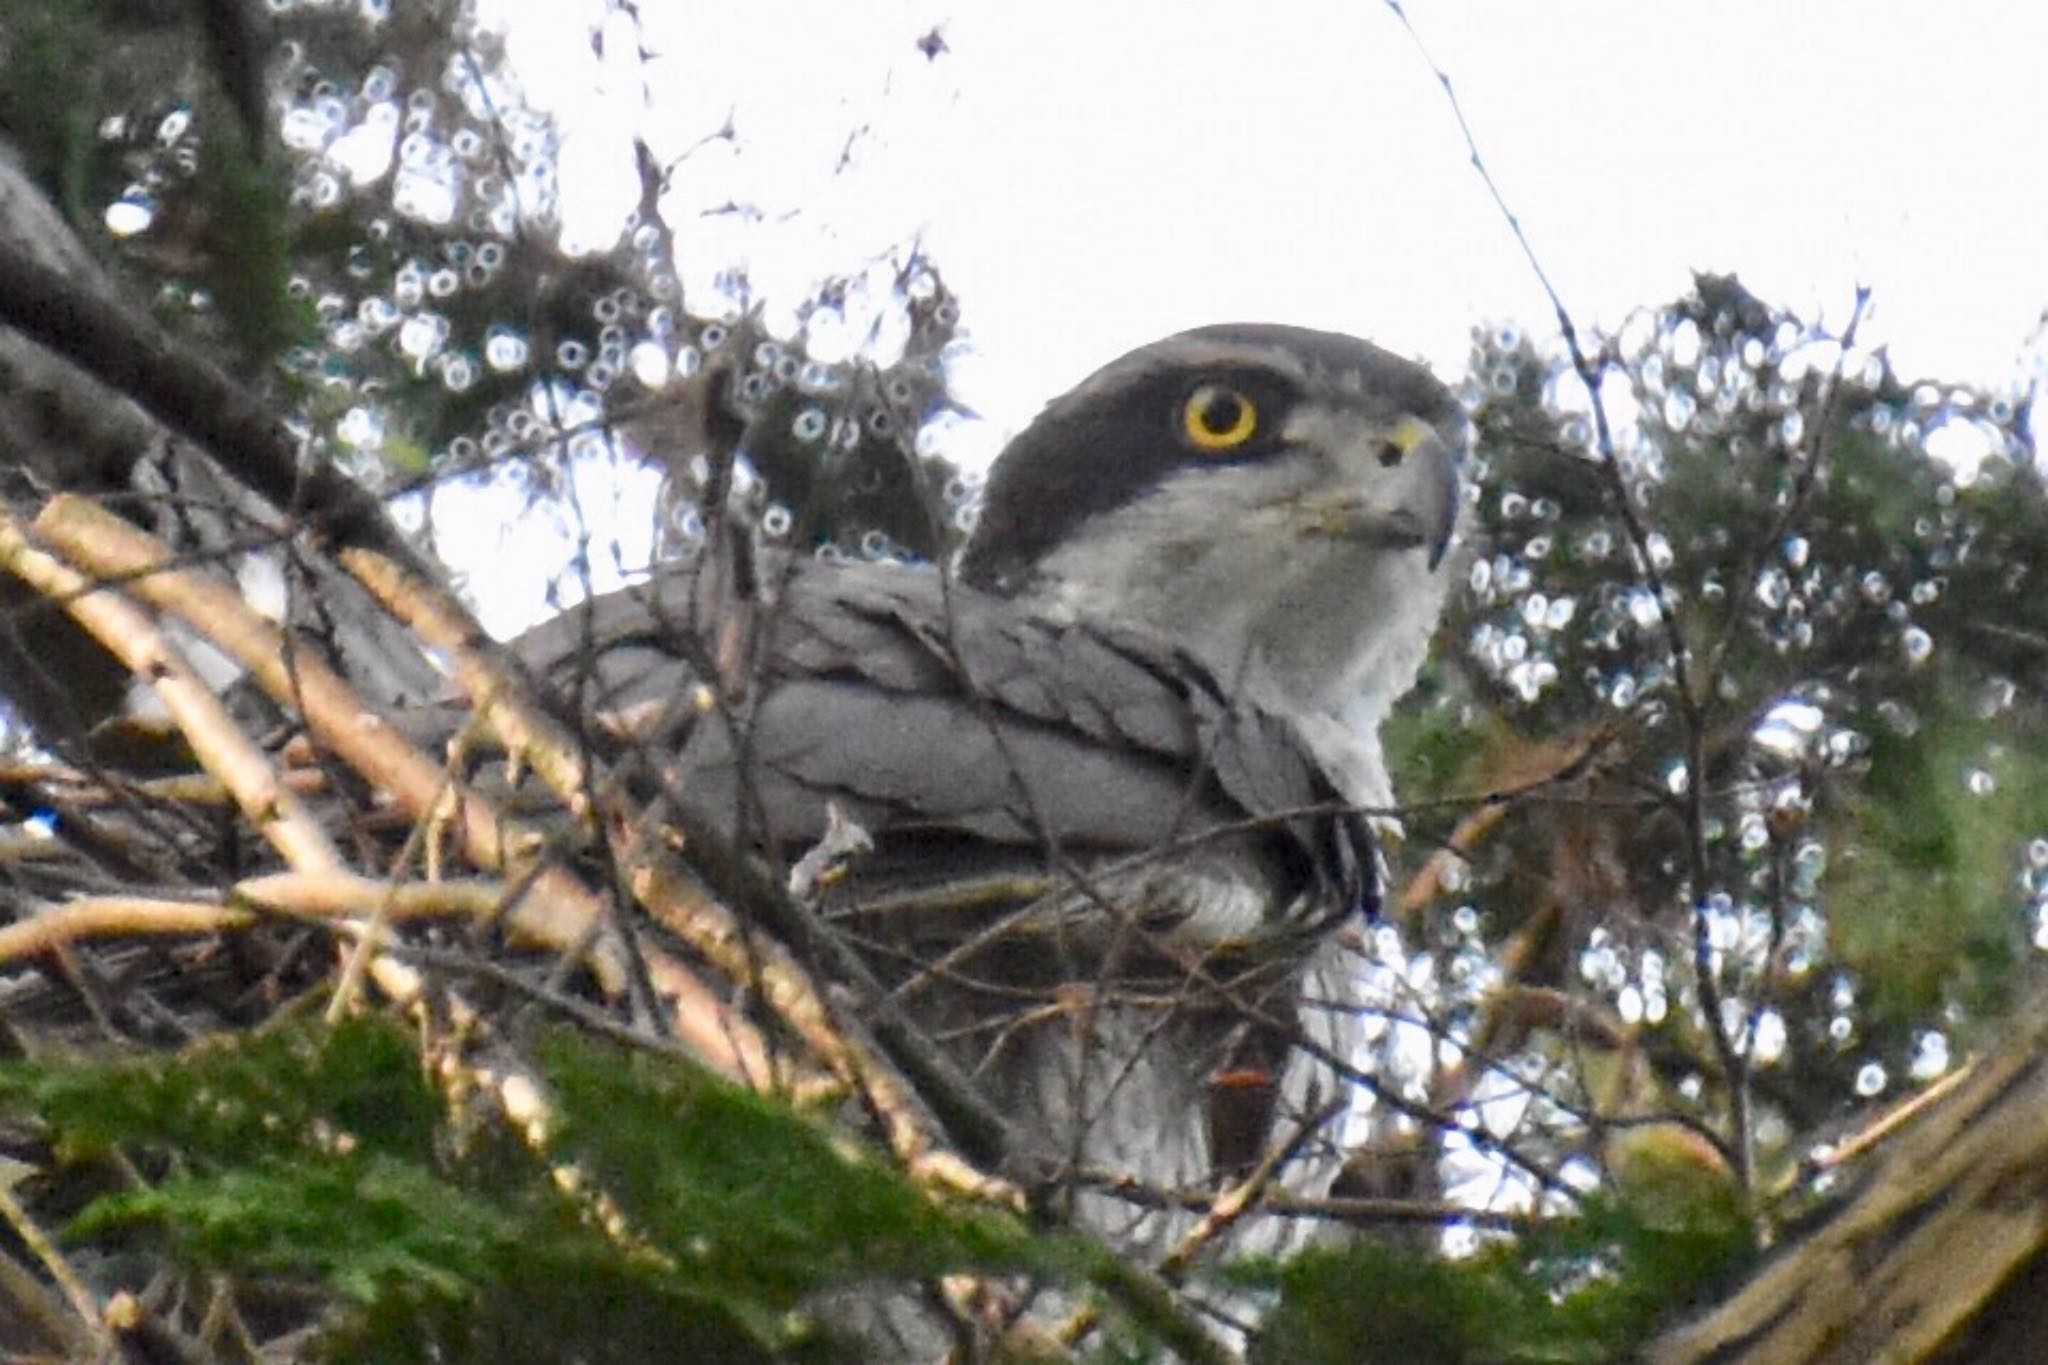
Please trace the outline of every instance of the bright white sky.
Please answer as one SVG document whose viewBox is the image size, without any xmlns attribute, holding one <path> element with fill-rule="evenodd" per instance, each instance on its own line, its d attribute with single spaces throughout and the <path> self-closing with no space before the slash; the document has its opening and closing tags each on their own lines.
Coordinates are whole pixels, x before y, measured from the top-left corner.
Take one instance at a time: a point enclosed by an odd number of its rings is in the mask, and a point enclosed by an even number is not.
<svg viewBox="0 0 2048 1365">
<path fill-rule="evenodd" d="M 1014 428 L 1048 396 L 1120 350 L 1189 324 L 1269 318 L 1354 331 L 1457 370 L 1475 321 L 1512 320 L 1547 331 L 1548 309 L 1474 172 L 1437 84 L 1394 16 L 1379 2 L 1239 4 L 1162 0 L 1126 3 L 762 0 L 739 4 L 645 2 L 649 109 L 639 116 L 642 69 L 628 58 L 601 72 L 578 31 L 590 12 L 576 5 L 534 7 L 513 26 L 514 57 L 535 94 L 583 130 L 570 169 L 592 174 L 618 120 L 635 118 L 660 154 L 675 155 L 733 116 L 738 142 L 705 146 L 682 165 L 668 213 L 703 266 L 747 260 L 761 296 L 794 302 L 815 281 L 920 236 L 963 299 L 977 355 L 960 376 L 995 424 Z M 1765 299 L 1844 319 L 1857 282 L 1877 289 L 1873 328 L 1903 372 L 1999 383 L 2013 378 L 2048 295 L 2048 8 L 2026 3 L 1735 0 L 1683 6 L 1638 0 L 1411 0 L 1412 19 L 1457 88 L 1489 165 L 1574 311 L 1603 323 L 1683 291 L 1693 268 L 1738 272 Z M 695 216 L 731 200 L 759 206 L 764 220 Z M 949 50 L 929 61 L 915 43 L 936 25 Z M 619 23 L 611 47 L 630 55 L 633 33 Z"/>
<path fill-rule="evenodd" d="M 637 127 L 661 156 L 673 158 L 732 119 L 737 139 L 704 144 L 680 165 L 668 211 L 700 303 L 713 270 L 744 261 L 758 297 L 787 309 L 816 284 L 920 239 L 962 299 L 972 349 L 954 369 L 955 392 L 988 419 L 961 451 L 990 453 L 1051 395 L 1128 347 L 1204 321 L 1269 319 L 1352 331 L 1459 373 L 1473 324 L 1512 321 L 1545 336 L 1555 329 L 1533 276 L 1475 172 L 1435 76 L 1383 3 L 1038 0 L 642 2 L 643 31 L 614 16 L 599 61 L 587 34 L 602 5 L 498 0 L 510 9 L 512 57 L 537 104 L 560 111 L 579 231 L 606 240 L 632 195 L 624 134 Z M 2048 298 L 2048 8 L 2030 3 L 1736 0 L 1684 6 L 1641 0 L 1409 0 L 1408 13 L 1457 89 L 1489 166 L 1579 322 L 1608 324 L 1684 291 L 1694 268 L 1736 272 L 1762 297 L 1840 325 L 1861 282 L 1877 291 L 1863 339 L 1886 342 L 1901 373 L 2024 388 L 2044 364 L 2033 334 Z M 916 43 L 936 26 L 948 49 L 929 61 Z M 732 201 L 762 214 L 699 216 Z"/>
</svg>

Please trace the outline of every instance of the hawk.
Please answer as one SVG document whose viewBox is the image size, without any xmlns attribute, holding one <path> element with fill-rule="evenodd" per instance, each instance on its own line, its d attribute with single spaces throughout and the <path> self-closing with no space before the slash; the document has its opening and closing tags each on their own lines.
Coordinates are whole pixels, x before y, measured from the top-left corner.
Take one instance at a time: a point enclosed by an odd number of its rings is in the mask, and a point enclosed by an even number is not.
<svg viewBox="0 0 2048 1365">
<path fill-rule="evenodd" d="M 804 867 L 822 839 L 860 850 L 804 889 L 818 931 L 860 964 L 868 993 L 854 1004 L 910 1017 L 1011 1128 L 1003 1160 L 1057 1173 L 1075 1216 L 1123 1245 L 1156 1244 L 1177 1219 L 1115 1192 L 1118 1178 L 1169 1190 L 1201 1189 L 1285 1140 L 1339 1094 L 1356 990 L 1333 936 L 1375 906 L 1380 872 L 1366 809 L 1392 797 L 1376 731 L 1389 706 L 1413 683 L 1444 597 L 1466 421 L 1452 394 L 1422 367 L 1349 335 L 1239 323 L 1191 330 L 1131 351 L 1050 404 L 994 463 L 974 533 L 955 563 L 941 568 L 794 559 L 754 568 L 736 646 L 732 602 L 707 592 L 701 557 L 574 608 L 518 639 L 513 649 L 592 736 L 613 736 L 607 758 L 681 822 L 783 872 Z M 1284 1184 L 1308 1190 L 1336 1168 L 1335 1133 L 1319 1133 Z"/>
</svg>

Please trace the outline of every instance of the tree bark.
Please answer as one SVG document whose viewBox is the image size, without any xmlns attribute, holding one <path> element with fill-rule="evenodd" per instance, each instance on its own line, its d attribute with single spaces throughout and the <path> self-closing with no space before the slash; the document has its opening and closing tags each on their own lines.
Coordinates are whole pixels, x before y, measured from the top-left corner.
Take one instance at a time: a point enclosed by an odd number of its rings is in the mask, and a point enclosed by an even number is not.
<svg viewBox="0 0 2048 1365">
<path fill-rule="evenodd" d="M 1655 1364 L 1762 1362 L 1962 1362 L 2035 1361 L 2048 1353 L 2048 1147 L 2048 989 L 2041 989 L 2015 1012 L 2013 1033 L 1973 1064 L 1967 1077 L 1874 1156 L 1825 1223 L 1773 1257 L 1741 1290 L 1709 1314 L 1666 1335 L 1647 1354 Z"/>
</svg>

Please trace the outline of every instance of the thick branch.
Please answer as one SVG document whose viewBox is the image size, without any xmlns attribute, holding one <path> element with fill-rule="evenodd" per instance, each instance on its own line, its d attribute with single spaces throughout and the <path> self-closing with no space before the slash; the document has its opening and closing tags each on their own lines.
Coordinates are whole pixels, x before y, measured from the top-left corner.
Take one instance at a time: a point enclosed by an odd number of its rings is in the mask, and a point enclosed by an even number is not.
<svg viewBox="0 0 2048 1365">
<path fill-rule="evenodd" d="M 175 341 L 149 321 L 30 256 L 17 244 L 0 236 L 0 320 L 136 402 L 166 426 L 202 445 L 236 478 L 340 543 L 374 548 L 432 576 L 370 494 L 324 461 L 301 458 L 300 443 L 268 407 L 214 366 Z"/>
<path fill-rule="evenodd" d="M 2014 1334 L 2037 1326 L 2038 1281 L 2048 1243 L 2048 993 L 2038 992 L 2014 1013 L 2014 1033 L 1975 1065 L 1970 1078 L 1895 1138 L 1895 1144 L 1847 1203 L 1815 1233 L 1783 1250 L 1722 1307 L 1658 1341 L 1646 1357 L 1660 1365 L 1700 1362 L 1833 1362 L 2020 1359 L 2039 1351 L 2038 1337 L 2016 1356 Z"/>
</svg>

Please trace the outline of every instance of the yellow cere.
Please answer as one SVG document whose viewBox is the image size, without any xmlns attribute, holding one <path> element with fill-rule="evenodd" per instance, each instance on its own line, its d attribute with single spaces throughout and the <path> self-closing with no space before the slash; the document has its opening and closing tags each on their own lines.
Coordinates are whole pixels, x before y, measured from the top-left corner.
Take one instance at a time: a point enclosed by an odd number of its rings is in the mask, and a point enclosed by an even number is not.
<svg viewBox="0 0 2048 1365">
<path fill-rule="evenodd" d="M 1412 452 L 1433 434 L 1433 427 L 1421 420 L 1412 416 L 1403 418 L 1392 434 L 1391 439 L 1404 455 Z"/>
<path fill-rule="evenodd" d="M 1393 468 L 1401 464 L 1409 454 L 1424 443 L 1433 433 L 1433 429 L 1420 419 L 1411 416 L 1403 418 L 1385 437 L 1377 452 L 1378 462 L 1383 468 Z"/>
<path fill-rule="evenodd" d="M 1189 396 L 1182 409 L 1182 430 L 1187 440 L 1199 450 L 1214 452 L 1228 451 L 1242 446 L 1250 440 L 1258 428 L 1258 410 L 1253 401 L 1239 390 L 1221 385 L 1203 385 Z"/>
</svg>

